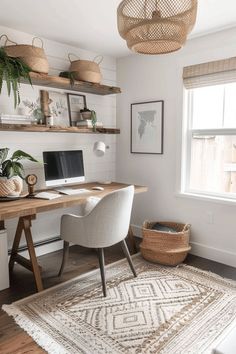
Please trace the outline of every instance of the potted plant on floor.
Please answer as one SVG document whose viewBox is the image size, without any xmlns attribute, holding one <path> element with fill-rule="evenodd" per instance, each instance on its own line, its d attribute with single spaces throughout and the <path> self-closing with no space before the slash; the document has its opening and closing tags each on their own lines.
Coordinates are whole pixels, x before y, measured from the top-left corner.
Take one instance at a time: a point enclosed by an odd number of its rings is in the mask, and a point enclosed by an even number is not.
<svg viewBox="0 0 236 354">
<path fill-rule="evenodd" d="M 2 91 L 3 81 L 4 79 L 6 82 L 8 97 L 13 93 L 14 101 L 14 105 L 15 109 L 20 102 L 20 94 L 19 92 L 20 82 L 22 78 L 28 81 L 32 85 L 30 74 L 31 69 L 19 58 L 14 58 L 7 55 L 3 47 L 0 47 L 0 95 Z"/>
<path fill-rule="evenodd" d="M 7 159 L 8 154 L 9 150 L 8 148 L 2 148 L 0 151 L 0 197 L 15 196 L 19 196 L 21 193 L 23 188 L 23 184 L 22 180 L 24 179 L 24 168 L 20 160 L 28 160 L 34 162 L 39 162 L 35 158 L 21 150 L 18 150 L 13 153 L 11 157 Z"/>
</svg>

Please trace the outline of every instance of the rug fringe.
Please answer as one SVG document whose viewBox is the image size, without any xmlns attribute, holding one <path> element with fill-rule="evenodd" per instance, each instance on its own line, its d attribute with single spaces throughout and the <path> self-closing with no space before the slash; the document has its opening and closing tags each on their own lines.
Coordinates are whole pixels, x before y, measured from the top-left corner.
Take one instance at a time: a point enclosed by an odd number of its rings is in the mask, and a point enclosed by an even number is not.
<svg viewBox="0 0 236 354">
<path fill-rule="evenodd" d="M 6 312 L 9 316 L 13 317 L 16 323 L 30 336 L 31 336 L 34 341 L 43 349 L 48 353 L 51 354 L 68 354 L 68 351 L 63 349 L 62 348 L 51 336 L 49 336 L 43 331 L 34 323 L 30 321 L 29 320 L 20 309 L 13 305 L 3 305 L 2 310 Z"/>
</svg>

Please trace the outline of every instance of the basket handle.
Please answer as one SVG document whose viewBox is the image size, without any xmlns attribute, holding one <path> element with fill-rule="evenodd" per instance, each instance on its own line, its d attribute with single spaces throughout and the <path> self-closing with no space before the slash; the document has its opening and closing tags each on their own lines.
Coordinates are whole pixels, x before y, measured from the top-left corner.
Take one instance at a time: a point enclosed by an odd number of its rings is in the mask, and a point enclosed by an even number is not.
<svg viewBox="0 0 236 354">
<path fill-rule="evenodd" d="M 99 63 L 100 65 L 103 60 L 105 58 L 101 55 L 96 55 L 98 56 L 94 56 L 96 57 L 92 60 L 99 65 Z M 95 61 L 99 58 L 100 58 L 97 62 Z"/>
<path fill-rule="evenodd" d="M 43 49 L 44 48 L 44 44 L 42 39 L 39 37 L 34 37 L 32 40 L 32 46 L 35 47 L 34 43 L 37 38 L 41 43 L 41 48 Z"/>
<path fill-rule="evenodd" d="M 185 224 L 184 229 L 183 227 L 183 231 L 187 231 L 189 228 L 190 230 L 191 224 Z"/>
<path fill-rule="evenodd" d="M 9 39 L 7 35 L 5 34 L 4 34 L 0 36 L 0 42 L 1 40 L 1 39 L 5 37 L 6 41 L 5 39 L 4 48 L 6 46 L 7 42 L 14 43 L 16 46 L 17 44 L 17 43 Z"/>
<path fill-rule="evenodd" d="M 68 56 L 68 60 L 69 58 L 70 63 L 72 63 L 71 57 L 73 54 L 74 58 L 75 56 L 77 60 L 81 60 L 80 59 L 77 55 L 73 53 L 69 53 Z"/>
</svg>

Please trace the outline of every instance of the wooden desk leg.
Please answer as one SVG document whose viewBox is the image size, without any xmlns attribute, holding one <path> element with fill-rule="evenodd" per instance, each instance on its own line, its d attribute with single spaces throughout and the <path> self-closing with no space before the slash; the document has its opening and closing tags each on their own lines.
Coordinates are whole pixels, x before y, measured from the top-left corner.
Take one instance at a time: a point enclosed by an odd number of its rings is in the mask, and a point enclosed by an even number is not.
<svg viewBox="0 0 236 354">
<path fill-rule="evenodd" d="M 38 264 L 34 246 L 32 237 L 31 228 L 31 219 L 24 219 L 26 218 L 23 219 L 24 229 L 25 235 L 29 253 L 32 266 L 37 289 L 38 291 L 39 292 L 43 290 L 42 278 L 41 277 L 40 269 Z"/>
<path fill-rule="evenodd" d="M 12 273 L 14 266 L 15 261 L 17 256 L 17 253 L 19 246 L 20 241 L 22 236 L 23 226 L 22 218 L 19 218 L 19 219 L 18 223 L 14 240 L 13 244 L 10 258 L 9 263 L 9 270 L 10 274 Z"/>
<path fill-rule="evenodd" d="M 12 272 L 14 267 L 14 263 L 17 262 L 28 269 L 32 270 L 34 276 L 37 289 L 38 292 L 43 290 L 43 286 L 41 277 L 40 268 L 38 264 L 33 243 L 32 235 L 31 230 L 31 220 L 36 217 L 32 215 L 33 216 L 20 217 L 19 220 L 14 240 L 11 254 L 9 264 L 9 271 Z M 24 231 L 27 244 L 28 250 L 30 257 L 30 261 L 18 255 L 17 250 L 18 252 L 19 245 L 22 235 L 23 231 Z"/>
<path fill-rule="evenodd" d="M 130 249 L 132 253 L 137 253 L 137 249 L 135 241 L 134 236 L 131 225 L 130 224 L 127 237 L 129 241 Z"/>
</svg>

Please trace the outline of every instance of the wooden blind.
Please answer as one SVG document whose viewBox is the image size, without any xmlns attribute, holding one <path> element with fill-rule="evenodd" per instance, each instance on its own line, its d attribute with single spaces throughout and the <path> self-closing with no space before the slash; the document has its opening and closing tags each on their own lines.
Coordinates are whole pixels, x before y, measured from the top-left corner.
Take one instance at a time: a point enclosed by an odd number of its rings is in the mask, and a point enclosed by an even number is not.
<svg viewBox="0 0 236 354">
<path fill-rule="evenodd" d="M 216 61 L 189 66 L 183 69 L 183 80 L 185 88 L 188 89 L 222 84 L 236 82 L 236 57 L 232 57 L 232 58 Z"/>
</svg>

